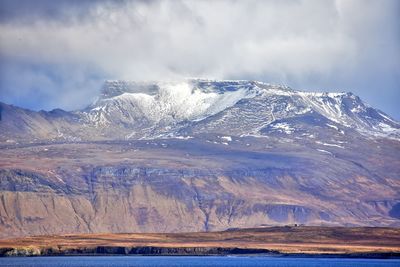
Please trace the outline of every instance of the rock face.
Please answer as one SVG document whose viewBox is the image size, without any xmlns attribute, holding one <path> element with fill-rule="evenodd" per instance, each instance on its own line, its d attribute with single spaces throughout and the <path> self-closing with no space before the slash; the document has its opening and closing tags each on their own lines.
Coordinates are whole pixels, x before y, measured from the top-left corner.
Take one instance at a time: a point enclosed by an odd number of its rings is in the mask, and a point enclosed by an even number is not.
<svg viewBox="0 0 400 267">
<path fill-rule="evenodd" d="M 192 80 L 181 83 L 143 83 L 112 81 L 106 83 L 98 100 L 84 110 L 69 112 L 59 110 L 35 112 L 0 103 L 0 237 L 47 234 L 103 232 L 177 232 L 223 230 L 227 228 L 293 224 L 330 225 L 400 226 L 399 214 L 400 196 L 400 124 L 382 112 L 368 106 L 351 93 L 311 93 L 295 91 L 289 88 L 248 81 L 223 81 Z"/>
<path fill-rule="evenodd" d="M 24 257 L 29 256 L 63 256 L 86 255 L 96 256 L 97 255 L 101 256 L 108 255 L 134 255 L 167 256 L 199 256 L 222 255 L 238 255 L 243 254 L 247 255 L 251 254 L 278 255 L 282 255 L 277 252 L 266 249 L 229 248 L 213 247 L 162 247 L 146 246 L 144 247 L 102 246 L 97 247 L 81 248 L 77 248 L 61 251 L 59 251 L 53 248 L 47 249 L 33 249 L 31 248 L 15 249 L 10 248 L 0 249 L 0 257 L 10 257 L 20 256 Z M 393 253 L 393 256 L 398 254 Z"/>
</svg>

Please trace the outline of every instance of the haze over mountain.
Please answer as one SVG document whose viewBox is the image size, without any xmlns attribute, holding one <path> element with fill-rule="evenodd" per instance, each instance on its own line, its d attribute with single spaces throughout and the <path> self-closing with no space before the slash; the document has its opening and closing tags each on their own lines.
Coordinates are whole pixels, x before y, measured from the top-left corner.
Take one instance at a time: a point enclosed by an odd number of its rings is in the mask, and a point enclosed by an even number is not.
<svg viewBox="0 0 400 267">
<path fill-rule="evenodd" d="M 295 91 L 291 88 L 254 81 L 189 79 L 175 82 L 106 81 L 99 98 L 85 109 L 68 112 L 60 109 L 38 112 L 0 103 L 0 237 L 42 234 L 84 232 L 168 232 L 221 230 L 234 227 L 249 227 L 281 224 L 400 226 L 400 123 L 381 111 L 371 107 L 354 94 L 345 92 L 333 93 Z"/>
<path fill-rule="evenodd" d="M 0 4 L 0 101 L 35 110 L 60 108 L 71 110 L 84 108 L 97 93 L 105 79 L 160 80 L 179 79 L 185 77 L 201 77 L 221 79 L 241 79 L 258 80 L 289 85 L 296 89 L 334 92 L 339 88 L 351 91 L 373 106 L 382 110 L 396 119 L 400 120 L 400 79 L 400 4 L 399 0 L 296 0 L 200 1 L 186 0 L 176 1 L 154 0 L 150 1 L 134 0 L 83 0 L 79 1 L 63 0 L 2 0 Z"/>
</svg>

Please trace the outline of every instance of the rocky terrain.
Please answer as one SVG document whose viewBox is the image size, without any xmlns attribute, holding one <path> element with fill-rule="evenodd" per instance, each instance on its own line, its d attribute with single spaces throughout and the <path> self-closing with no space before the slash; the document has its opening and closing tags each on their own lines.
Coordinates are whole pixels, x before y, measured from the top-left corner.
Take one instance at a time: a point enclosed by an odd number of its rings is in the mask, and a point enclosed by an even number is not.
<svg viewBox="0 0 400 267">
<path fill-rule="evenodd" d="M 51 234 L 114 232 L 182 232 L 223 230 L 234 227 L 249 227 L 293 224 L 343 226 L 400 226 L 400 124 L 381 111 L 371 108 L 352 93 L 315 93 L 296 91 L 289 88 L 250 81 L 226 81 L 190 80 L 185 82 L 145 83 L 117 81 L 107 81 L 98 100 L 83 110 L 69 112 L 61 110 L 36 112 L 0 103 L 0 238 L 32 235 Z"/>
<path fill-rule="evenodd" d="M 400 257 L 400 230 L 388 228 L 310 227 L 305 226 L 297 227 L 269 227 L 246 229 L 231 229 L 223 232 L 171 233 L 162 234 L 158 233 L 102 234 L 90 234 L 53 236 L 40 236 L 14 239 L 10 240 L 0 240 L 0 256 L 48 256 L 81 255 L 205 255 L 260 254 L 278 256 L 307 256 L 362 257 L 381 258 Z"/>
</svg>

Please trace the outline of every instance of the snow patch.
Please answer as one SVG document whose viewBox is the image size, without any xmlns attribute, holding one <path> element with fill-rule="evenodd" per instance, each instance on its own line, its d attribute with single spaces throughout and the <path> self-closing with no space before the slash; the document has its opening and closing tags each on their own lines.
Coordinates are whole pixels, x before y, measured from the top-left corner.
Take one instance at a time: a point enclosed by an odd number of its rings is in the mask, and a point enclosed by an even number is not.
<svg viewBox="0 0 400 267">
<path fill-rule="evenodd" d="M 326 124 L 327 126 L 336 130 L 339 131 L 339 128 L 337 126 L 330 124 Z"/>
<path fill-rule="evenodd" d="M 276 123 L 272 125 L 271 124 L 271 128 L 275 129 L 276 130 L 280 130 L 278 131 L 285 132 L 286 134 L 290 134 L 293 133 L 295 129 L 292 127 L 287 123 Z"/>
<path fill-rule="evenodd" d="M 343 149 L 344 147 L 337 144 L 323 143 L 325 142 L 316 141 L 317 144 L 320 144 L 326 146 L 334 147 L 338 147 Z"/>
<path fill-rule="evenodd" d="M 317 149 L 317 151 L 318 151 L 332 155 L 334 155 L 330 152 L 322 149 Z"/>
<path fill-rule="evenodd" d="M 380 121 L 379 126 L 383 132 L 388 133 L 395 133 L 399 131 L 399 129 L 394 128 L 387 124 L 381 122 Z"/>
<path fill-rule="evenodd" d="M 232 141 L 232 137 L 230 136 L 221 136 L 221 140 L 222 139 L 226 141 L 231 142 Z"/>
<path fill-rule="evenodd" d="M 178 139 L 185 140 L 193 139 L 193 137 L 191 136 L 175 136 L 174 138 Z"/>
<path fill-rule="evenodd" d="M 363 111 L 365 111 L 365 110 L 361 105 L 357 105 L 357 106 L 352 108 L 350 111 L 353 113 L 359 113 Z"/>
<path fill-rule="evenodd" d="M 394 120 L 384 114 L 380 112 L 378 112 L 379 114 L 380 115 L 386 119 L 392 122 L 396 123 Z"/>
</svg>

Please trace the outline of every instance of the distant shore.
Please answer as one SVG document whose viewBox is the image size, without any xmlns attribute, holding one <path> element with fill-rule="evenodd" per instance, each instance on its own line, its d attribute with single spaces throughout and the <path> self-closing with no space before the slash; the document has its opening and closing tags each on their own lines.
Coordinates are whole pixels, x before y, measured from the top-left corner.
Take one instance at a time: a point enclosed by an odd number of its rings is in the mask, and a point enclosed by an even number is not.
<svg viewBox="0 0 400 267">
<path fill-rule="evenodd" d="M 19 256 L 87 256 L 108 255 L 185 256 L 246 255 L 259 255 L 283 257 L 330 257 L 387 258 L 400 258 L 400 228 L 348 227 L 339 227 L 285 226 L 283 227 L 268 227 L 245 229 L 239 229 L 217 232 L 183 233 L 147 233 L 93 234 L 61 235 L 38 236 L 0 240 L 0 257 Z"/>
<path fill-rule="evenodd" d="M 339 253 L 335 254 L 327 253 L 282 253 L 278 251 L 272 251 L 261 249 L 228 248 L 214 247 L 168 247 L 126 247 L 104 246 L 100 246 L 96 247 L 87 247 L 71 249 L 60 251 L 49 248 L 40 249 L 22 248 L 0 248 L 0 257 L 23 257 L 52 256 L 241 256 L 257 256 L 280 257 L 335 258 L 359 258 L 382 259 L 400 259 L 400 252 L 359 253 Z"/>
</svg>

